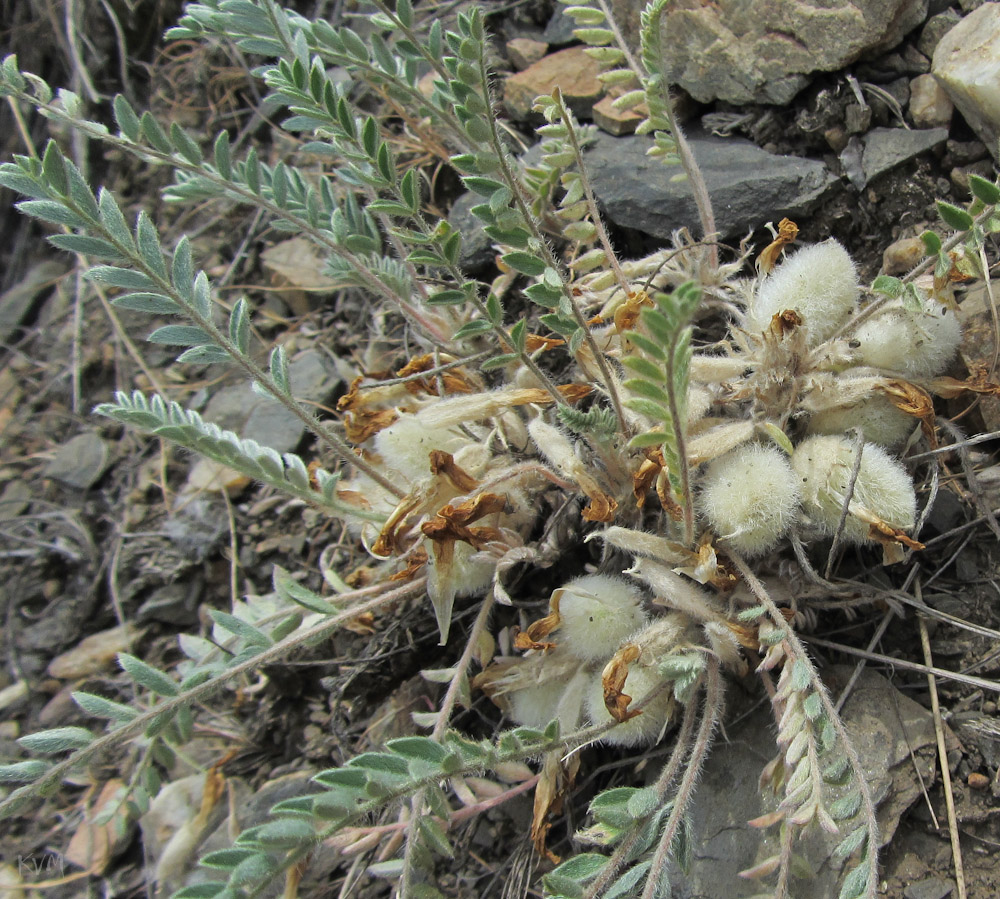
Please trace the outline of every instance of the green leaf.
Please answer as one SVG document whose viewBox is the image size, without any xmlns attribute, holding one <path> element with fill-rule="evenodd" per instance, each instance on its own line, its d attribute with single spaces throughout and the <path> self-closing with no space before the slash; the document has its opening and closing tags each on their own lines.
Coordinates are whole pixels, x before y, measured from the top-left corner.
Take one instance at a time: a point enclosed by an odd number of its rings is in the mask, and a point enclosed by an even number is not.
<svg viewBox="0 0 1000 899">
<path fill-rule="evenodd" d="M 104 718 L 114 721 L 127 722 L 137 717 L 139 713 L 131 707 L 105 698 L 100 696 L 80 691 L 72 692 L 72 699 L 88 714 L 95 717 Z"/>
<path fill-rule="evenodd" d="M 464 303 L 468 300 L 468 296 L 465 291 L 456 289 L 444 289 L 428 297 L 427 302 L 431 305 L 456 305 Z"/>
<path fill-rule="evenodd" d="M 626 390 L 641 397 L 656 401 L 669 408 L 670 400 L 669 396 L 663 388 L 650 381 L 641 379 L 634 378 L 626 380 L 623 384 Z"/>
<path fill-rule="evenodd" d="M 290 394 L 290 385 L 287 355 L 283 346 L 278 346 L 271 350 L 269 361 L 269 369 L 272 380 L 279 391 L 287 395 Z"/>
<path fill-rule="evenodd" d="M 664 348 L 658 343 L 643 334 L 634 331 L 630 331 L 625 333 L 625 338 L 647 354 L 660 362 L 666 362 L 667 358 L 667 354 Z"/>
<path fill-rule="evenodd" d="M 843 881 L 838 899 L 859 899 L 866 894 L 869 874 L 867 866 L 863 863 L 850 871 Z"/>
<path fill-rule="evenodd" d="M 922 242 L 928 255 L 936 255 L 942 250 L 942 243 L 940 238 L 934 231 L 925 231 L 919 236 Z"/>
<path fill-rule="evenodd" d="M 965 210 L 944 201 L 938 200 L 936 203 L 937 210 L 940 217 L 945 224 L 957 231 L 966 231 L 972 228 L 975 219 Z"/>
<path fill-rule="evenodd" d="M 622 364 L 633 372 L 641 376 L 657 383 L 666 384 L 666 373 L 661 367 L 642 357 L 634 356 L 627 356 L 622 359 Z"/>
<path fill-rule="evenodd" d="M 177 150 L 187 161 L 193 165 L 200 165 L 202 161 L 202 153 L 196 142 L 183 130 L 177 122 L 172 122 L 170 126 L 170 134 L 171 140 Z"/>
<path fill-rule="evenodd" d="M 230 144 L 228 132 L 222 130 L 217 137 L 213 148 L 214 160 L 215 166 L 221 177 L 227 180 L 231 180 L 232 176 L 232 162 L 230 150 Z"/>
<path fill-rule="evenodd" d="M 46 180 L 57 193 L 64 196 L 68 193 L 69 185 L 64 158 L 55 141 L 51 140 L 46 145 L 42 162 L 42 170 Z"/>
<path fill-rule="evenodd" d="M 758 424 L 759 429 L 763 432 L 778 446 L 788 455 L 791 456 L 794 450 L 791 440 L 777 424 L 767 421 Z"/>
<path fill-rule="evenodd" d="M 550 308 L 554 308 L 559 305 L 560 301 L 564 295 L 564 291 L 560 288 L 556 288 L 544 283 L 536 283 L 526 288 L 524 292 L 531 300 L 540 305 Z"/>
<path fill-rule="evenodd" d="M 160 344 L 178 346 L 202 346 L 214 344 L 214 338 L 198 327 L 182 325 L 169 325 L 157 329 L 147 337 L 150 342 Z"/>
<path fill-rule="evenodd" d="M 94 734 L 82 727 L 62 727 L 25 735 L 17 740 L 18 744 L 31 751 L 47 754 L 51 754 L 84 748 L 94 740 Z"/>
<path fill-rule="evenodd" d="M 159 289 L 157 283 L 145 274 L 116 266 L 96 266 L 86 271 L 85 278 L 119 288 L 143 292 L 155 292 Z"/>
<path fill-rule="evenodd" d="M 61 225 L 72 228 L 83 229 L 88 227 L 88 222 L 75 212 L 67 208 L 57 201 L 47 200 L 28 200 L 16 203 L 16 208 L 26 214 L 52 224 Z"/>
<path fill-rule="evenodd" d="M 492 357 L 481 364 L 480 368 L 483 372 L 503 367 L 520 358 L 517 353 L 508 353 Z"/>
<path fill-rule="evenodd" d="M 634 436 L 629 442 L 629 448 L 638 449 L 661 446 L 671 439 L 664 431 L 651 431 Z"/>
<path fill-rule="evenodd" d="M 257 842 L 267 849 L 293 849 L 307 846 L 316 840 L 315 828 L 307 821 L 294 818 L 283 818 L 276 821 L 269 822 L 257 829 L 255 836 Z"/>
<path fill-rule="evenodd" d="M 71 234 L 54 234 L 47 238 L 50 243 L 60 249 L 85 255 L 114 260 L 123 261 L 124 258 L 113 244 L 106 240 L 87 235 Z"/>
<path fill-rule="evenodd" d="M 493 332 L 493 327 L 490 322 L 482 319 L 476 319 L 468 322 L 464 325 L 453 335 L 453 339 L 458 340 Z"/>
<path fill-rule="evenodd" d="M 614 39 L 614 34 L 610 29 L 592 27 L 594 28 L 581 28 L 575 29 L 573 33 L 576 38 L 592 47 L 601 47 L 612 43 Z"/>
<path fill-rule="evenodd" d="M 124 96 L 117 94 L 113 101 L 113 115 L 122 135 L 130 141 L 137 142 L 140 136 L 140 120 L 133 109 Z"/>
<path fill-rule="evenodd" d="M 987 205 L 995 205 L 1000 203 L 1000 187 L 994 182 L 974 173 L 970 173 L 968 177 L 970 190 L 975 197 Z"/>
<path fill-rule="evenodd" d="M 27 760 L 14 763 L 0 765 L 0 783 L 31 783 L 43 775 L 50 766 L 39 760 Z"/>
<path fill-rule="evenodd" d="M 151 666 L 139 659 L 127 653 L 118 653 L 118 659 L 119 665 L 137 684 L 148 689 L 155 694 L 166 697 L 175 697 L 178 693 L 178 686 L 167 674 Z"/>
<path fill-rule="evenodd" d="M 173 148 L 165 133 L 160 125 L 150 112 L 147 111 L 142 114 L 140 121 L 140 126 L 142 135 L 153 148 L 163 154 L 168 155 L 172 154 Z"/>
<path fill-rule="evenodd" d="M 194 275 L 193 263 L 190 242 L 185 234 L 179 241 L 174 251 L 171 269 L 171 281 L 176 289 L 186 298 L 190 297 Z"/>
<path fill-rule="evenodd" d="M 892 298 L 898 297 L 902 292 L 904 288 L 904 284 L 900 279 L 886 275 L 878 275 L 874 281 L 871 288 L 873 292 L 879 293 Z"/>
<path fill-rule="evenodd" d="M 625 405 L 629 408 L 660 422 L 668 422 L 671 418 L 669 409 L 649 399 L 637 398 L 626 400 Z"/>
<path fill-rule="evenodd" d="M 241 297 L 234 306 L 229 321 L 229 336 L 239 353 L 246 355 L 249 353 L 249 337 L 250 329 L 248 305 L 245 299 Z"/>
<path fill-rule="evenodd" d="M 515 251 L 504 254 L 501 258 L 502 262 L 512 269 L 523 274 L 534 277 L 542 275 L 546 268 L 546 262 L 536 255 L 529 253 Z"/>
<path fill-rule="evenodd" d="M 262 631 L 238 617 L 220 610 L 210 609 L 209 614 L 216 624 L 248 643 L 263 648 L 273 645 L 271 639 Z"/>
<path fill-rule="evenodd" d="M 231 355 L 223 348 L 213 345 L 203 345 L 189 348 L 177 357 L 177 362 L 196 364 L 208 364 L 229 363 L 233 361 Z"/>
<path fill-rule="evenodd" d="M 448 858 L 454 858 L 454 850 L 443 828 L 435 818 L 425 815 L 420 817 L 418 826 L 420 835 L 435 853 Z"/>
<path fill-rule="evenodd" d="M 228 848 L 207 853 L 197 862 L 200 866 L 219 870 L 230 871 L 243 861 L 257 853 L 253 849 L 233 848 Z"/>
</svg>

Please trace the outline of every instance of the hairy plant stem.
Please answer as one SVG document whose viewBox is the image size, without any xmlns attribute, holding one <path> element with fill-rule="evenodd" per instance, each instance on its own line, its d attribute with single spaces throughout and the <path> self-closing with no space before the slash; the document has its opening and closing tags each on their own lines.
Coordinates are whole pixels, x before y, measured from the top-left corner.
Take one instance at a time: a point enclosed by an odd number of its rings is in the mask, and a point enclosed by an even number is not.
<svg viewBox="0 0 1000 899">
<path fill-rule="evenodd" d="M 337 597 L 338 602 L 360 598 L 382 591 L 381 595 L 337 614 L 303 632 L 292 635 L 177 696 L 165 699 L 137 717 L 107 733 L 52 767 L 31 784 L 17 789 L 0 802 L 0 819 L 16 813 L 35 797 L 48 795 L 57 788 L 63 777 L 94 759 L 103 752 L 121 745 L 125 741 L 138 737 L 161 716 L 177 713 L 181 708 L 206 699 L 236 677 L 286 658 L 291 652 L 324 638 L 350 619 L 423 590 L 426 586 L 426 578 L 421 578 L 387 592 L 382 584 L 364 588 Z"/>
<path fill-rule="evenodd" d="M 667 801 L 668 793 L 673 785 L 681 765 L 688 756 L 694 734 L 694 727 L 698 718 L 696 702 L 691 701 L 685 707 L 680 729 L 675 739 L 675 744 L 668 761 L 664 767 L 654 786 L 660 806 Z M 583 899 L 599 899 L 616 878 L 630 857 L 641 835 L 641 826 L 637 823 L 628 835 L 619 843 L 607 864 L 603 866 L 600 873 L 589 886 Z M 692 693 L 692 701 L 701 688 L 701 679 Z"/>
<path fill-rule="evenodd" d="M 454 668 L 454 674 L 439 708 L 438 717 L 431 734 L 431 739 L 440 742 L 445 733 L 454 707 L 458 700 L 467 671 L 472 662 L 481 636 L 487 625 L 494 603 L 494 591 L 490 590 L 481 602 L 479 611 L 468 636 L 463 654 Z M 406 843 L 402 870 L 397 892 L 401 899 L 412 895 L 416 851 L 418 842 L 416 829 L 424 810 L 426 791 L 421 789 L 413 797 L 410 804 L 412 811 L 406 829 Z"/>
<path fill-rule="evenodd" d="M 570 112 L 566 107 L 560 90 L 556 88 L 554 95 L 572 147 L 591 218 L 607 258 L 626 297 L 631 296 L 631 289 L 613 249 L 597 205 L 597 201 L 588 178 L 581 150 Z M 600 370 L 618 421 L 619 434 L 626 438 L 630 433 L 615 383 L 603 352 L 598 347 L 571 290 L 567 294 L 574 318 L 580 328 Z"/>
<path fill-rule="evenodd" d="M 865 899 L 875 899 L 878 880 L 878 825 L 873 798 L 865 774 L 865 769 L 852 740 L 841 719 L 801 640 L 788 623 L 762 583 L 742 557 L 730 549 L 729 555 L 744 581 L 761 604 L 777 629 L 784 635 L 784 639 L 793 652 L 793 660 L 800 660 L 806 664 L 812 689 L 818 696 L 829 721 L 847 758 L 861 798 L 863 824 L 867 832 L 867 850 L 864 858 L 867 868 Z"/>
<path fill-rule="evenodd" d="M 671 428 L 674 435 L 679 463 L 678 475 L 683 506 L 685 546 L 692 549 L 694 542 L 694 518 L 693 499 L 690 482 L 690 474 L 685 435 L 685 422 L 681 419 L 675 386 L 675 377 L 674 364 L 677 342 L 683 329 L 679 329 L 674 335 L 671 345 L 667 350 L 667 381 L 666 385 L 671 417 Z"/>
<path fill-rule="evenodd" d="M 703 764 L 710 747 L 711 739 L 721 714 L 723 705 L 722 682 L 718 660 L 708 655 L 705 674 L 705 694 L 700 726 L 689 756 L 688 763 L 674 798 L 671 813 L 658 841 L 641 899 L 652 899 L 659 894 L 659 885 L 665 876 L 678 828 L 686 812 Z"/>
<path fill-rule="evenodd" d="M 692 191 L 703 232 L 703 238 L 710 239 L 717 231 L 713 208 L 704 177 L 687 140 L 676 119 L 672 100 L 665 82 L 662 91 L 664 104 L 671 133 L 676 143 L 679 157 Z M 604 27 L 611 31 L 618 49 L 623 53 L 629 67 L 636 76 L 640 84 L 645 84 L 645 72 L 633 55 L 621 32 L 608 0 L 596 0 L 598 6 L 605 15 Z M 718 245 L 713 242 L 710 246 L 710 261 L 713 269 L 718 268 Z"/>
</svg>

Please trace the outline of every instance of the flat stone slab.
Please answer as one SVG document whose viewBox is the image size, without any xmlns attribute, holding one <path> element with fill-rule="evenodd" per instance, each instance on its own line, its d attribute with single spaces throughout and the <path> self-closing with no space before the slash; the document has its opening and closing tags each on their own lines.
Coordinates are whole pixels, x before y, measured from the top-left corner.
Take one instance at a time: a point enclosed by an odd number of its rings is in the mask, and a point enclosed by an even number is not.
<svg viewBox="0 0 1000 899">
<path fill-rule="evenodd" d="M 821 161 L 769 154 L 749 141 L 737 138 L 724 138 L 689 133 L 689 143 L 705 177 L 716 216 L 716 225 L 723 238 L 742 236 L 770 221 L 805 213 L 839 181 Z M 666 240 L 674 230 L 686 225 L 696 232 L 700 231 L 696 206 L 682 168 L 645 156 L 653 140 L 645 136 L 614 137 L 599 133 L 596 142 L 584 155 L 595 193 L 603 212 L 618 226 L 638 230 Z"/>
</svg>

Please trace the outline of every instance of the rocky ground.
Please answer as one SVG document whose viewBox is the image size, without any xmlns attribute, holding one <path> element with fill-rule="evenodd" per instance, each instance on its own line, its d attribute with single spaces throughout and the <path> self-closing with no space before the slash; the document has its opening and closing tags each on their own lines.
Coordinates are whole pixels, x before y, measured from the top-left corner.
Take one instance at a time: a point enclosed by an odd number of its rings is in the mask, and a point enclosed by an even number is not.
<svg viewBox="0 0 1000 899">
<path fill-rule="evenodd" d="M 221 425 L 279 449 L 316 455 L 297 423 L 262 402 L 245 385 L 212 370 L 196 382 L 163 349 L 143 342 L 148 326 L 131 315 L 112 326 L 106 301 L 81 282 L 75 262 L 46 248 L 40 230 L 13 212 L 6 194 L 0 219 L 0 343 L 0 580 L 5 618 L 0 694 L 0 757 L 20 758 L 16 737 L 43 728 L 82 723 L 71 690 L 117 695 L 124 685 L 113 659 L 125 647 L 166 668 L 177 660 L 177 634 L 205 629 L 205 607 L 226 608 L 231 595 L 268 592 L 273 564 L 308 572 L 307 584 L 322 590 L 321 567 L 364 579 L 363 557 L 338 527 L 251 484 L 218 481 L 206 465 L 94 418 L 89 410 L 116 389 L 158 389 Z M 995 130 L 967 97 L 958 110 L 943 85 L 969 57 L 981 69 L 1000 64 L 975 42 L 994 28 L 993 54 L 1000 54 L 1000 4 L 853 0 L 866 14 L 827 22 L 813 4 L 784 3 L 782 28 L 731 10 L 755 4 L 677 2 L 698 12 L 678 21 L 672 54 L 679 106 L 715 204 L 723 241 L 769 243 L 765 223 L 791 217 L 806 244 L 834 235 L 848 247 L 866 278 L 909 270 L 915 260 L 912 238 L 938 224 L 933 201 L 967 202 L 969 173 L 995 178 Z M 321 652 L 236 689 L 210 722 L 233 746 L 223 769 L 240 827 L 252 822 L 305 775 L 403 731 L 410 711 L 430 709 L 436 691 L 417 672 L 450 663 L 472 609 L 458 612 L 452 646 L 439 649 L 433 621 L 413 607 L 343 634 Z M 238 210 L 176 210 L 158 198 L 168 176 L 93 147 L 76 149 L 94 178 L 149 213 L 171 234 L 188 233 L 206 270 L 228 291 L 251 297 L 260 336 L 285 342 L 297 395 L 331 411 L 358 359 L 371 369 L 399 353 L 394 324 L 356 297 L 332 290 L 311 247 Z M 871 643 L 886 609 L 817 610 L 810 621 L 813 647 L 835 685 L 845 685 L 858 658 L 829 643 L 878 652 L 852 692 L 844 713 L 882 794 L 885 896 L 917 899 L 957 896 L 926 677 L 904 666 L 922 661 L 917 626 L 905 610 Z M 601 126 L 588 155 L 596 191 L 623 255 L 640 254 L 697 219 L 686 187 L 648 157 L 629 117 L 613 111 L 565 18 L 545 0 L 494 5 L 497 82 L 513 138 L 530 145 L 531 99 L 558 84 L 580 118 Z M 124 90 L 162 117 L 203 135 L 227 126 L 248 140 L 268 134 L 261 92 L 238 56 L 182 44 L 164 47 L 158 35 L 180 10 L 165 1 L 151 14 L 121 15 L 119 39 L 107 25 L 51 42 L 44 35 L 64 32 L 59 14 L 39 2 L 5 9 L 22 67 L 95 98 Z M 198 784 L 178 786 L 144 827 L 113 833 L 84 825 L 84 811 L 101 805 L 100 788 L 130 772 L 124 755 L 41 804 L 33 818 L 1 824 L 7 868 L 0 869 L 0 896 L 42 894 L 4 891 L 3 882 L 51 880 L 46 896 L 144 895 L 166 833 L 197 808 Z M 733 876 L 753 858 L 759 834 L 744 823 L 760 812 L 755 778 L 773 750 L 768 711 L 751 681 L 729 686 L 729 719 L 693 809 L 696 865 L 678 896 L 752 896 L 754 888 Z M 969 897 L 999 894 L 1000 722 L 994 689 L 938 679 Z M 934 509 L 922 564 L 925 601 L 937 610 L 986 629 L 998 627 L 997 544 L 958 476 Z M 535 894 L 543 865 L 529 850 L 530 801 L 523 797 L 476 821 L 460 839 L 460 856 L 438 885 L 448 896 L 515 897 Z M 564 854 L 596 789 L 643 780 L 651 761 L 594 748 L 566 818 L 552 830 L 551 848 Z M 930 633 L 936 666 L 990 680 L 999 669 L 994 635 L 938 623 Z M 433 202 L 466 232 L 468 270 L 487 274 L 494 261 L 433 147 L 415 144 L 411 158 L 435 176 Z M 994 352 L 988 313 L 969 296 L 963 364 L 989 363 Z M 969 433 L 1000 430 L 996 400 L 940 407 Z M 481 696 L 455 723 L 475 734 L 491 734 L 500 714 Z M 999 506 L 993 443 L 974 448 L 989 505 Z M 25 151 L 16 123 L 4 109 L 3 154 Z M 824 873 L 800 895 L 834 895 Z M 363 879 L 350 896 L 384 895 L 381 885 Z M 616 0 L 625 26 L 635 28 L 634 4 Z M 29 118 L 28 133 L 41 146 L 47 126 Z M 710 39 L 724 28 L 745 35 L 742 42 Z M 421 4 L 447 18 L 459 3 Z M 956 26 L 974 16 L 972 36 L 954 38 Z M 897 585 L 900 575 L 858 571 Z M 352 3 L 323 4 L 328 14 L 344 12 Z M 289 149 L 273 137 L 275 157 Z"/>
</svg>

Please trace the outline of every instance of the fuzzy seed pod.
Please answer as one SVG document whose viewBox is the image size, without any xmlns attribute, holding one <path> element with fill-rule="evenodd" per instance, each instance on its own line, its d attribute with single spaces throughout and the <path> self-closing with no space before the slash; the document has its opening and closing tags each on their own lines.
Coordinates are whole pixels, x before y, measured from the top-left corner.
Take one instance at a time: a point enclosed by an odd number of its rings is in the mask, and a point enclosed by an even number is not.
<svg viewBox="0 0 1000 899">
<path fill-rule="evenodd" d="M 623 643 L 601 673 L 586 688 L 585 703 L 589 722 L 598 725 L 614 720 L 606 705 L 606 688 L 620 688 L 620 693 L 628 697 L 626 713 L 633 711 L 632 704 L 642 702 L 648 694 L 665 684 L 666 679 L 658 671 L 660 660 L 692 640 L 694 633 L 689 619 L 681 614 L 670 613 L 655 620 Z M 604 742 L 625 747 L 651 743 L 655 741 L 672 715 L 676 706 L 671 683 L 667 683 L 642 709 L 641 713 L 622 721 L 602 738 Z M 624 683 L 619 681 L 624 674 Z"/>
<path fill-rule="evenodd" d="M 549 680 L 534 686 L 509 693 L 509 713 L 512 719 L 523 726 L 541 730 L 553 719 L 558 719 L 563 730 L 570 731 L 579 726 L 582 715 L 585 692 L 590 686 L 592 674 L 581 668 L 573 674 Z"/>
<path fill-rule="evenodd" d="M 881 393 L 875 393 L 858 403 L 826 409 L 811 416 L 808 426 L 809 433 L 827 435 L 835 434 L 842 435 L 855 426 L 860 428 L 866 441 L 891 449 L 899 446 L 915 429 L 918 420 L 896 407 L 889 398 Z"/>
<path fill-rule="evenodd" d="M 911 378 L 930 378 L 940 374 L 948 367 L 961 342 L 961 329 L 955 313 L 933 299 L 928 299 L 921 309 L 911 309 L 898 300 L 875 314 L 858 328 L 855 337 L 860 344 L 858 355 L 862 364 L 902 374 Z"/>
<path fill-rule="evenodd" d="M 647 619 L 640 603 L 640 591 L 633 585 L 620 578 L 596 574 L 579 577 L 553 592 L 553 599 L 558 601 L 560 623 L 557 636 L 558 642 L 577 658 L 584 661 L 607 660 L 626 637 L 643 627 Z"/>
<path fill-rule="evenodd" d="M 454 454 L 464 445 L 469 443 L 469 438 L 450 426 L 429 427 L 417 414 L 403 414 L 391 425 L 378 432 L 374 438 L 376 450 L 384 461 L 387 467 L 396 471 L 409 481 L 414 482 L 430 476 L 429 454 L 436 449 Z"/>
<path fill-rule="evenodd" d="M 715 532 L 739 552 L 748 556 L 760 555 L 774 546 L 796 519 L 799 506 L 799 482 L 785 454 L 775 446 L 752 443 L 735 449 L 711 464 L 704 478 L 700 502 L 701 510 Z"/>
<path fill-rule="evenodd" d="M 602 737 L 603 741 L 611 745 L 627 747 L 654 743 L 671 715 L 675 706 L 671 686 L 667 685 L 648 703 L 644 705 L 641 713 L 621 723 Z M 655 668 L 633 665 L 629 670 L 624 686 L 624 692 L 638 702 L 664 682 Z M 588 720 L 595 725 L 605 724 L 613 720 L 605 705 L 602 678 L 599 672 L 588 683 L 585 695 L 585 701 Z"/>
<path fill-rule="evenodd" d="M 844 539 L 856 543 L 870 542 L 870 520 L 873 515 L 894 528 L 905 530 L 912 528 L 915 522 L 916 500 L 911 477 L 902 464 L 877 445 L 867 442 L 863 447 L 861 462 L 843 532 Z M 849 439 L 836 436 L 818 436 L 809 438 L 797 447 L 792 459 L 792 466 L 802 480 L 802 506 L 812 522 L 821 533 L 832 534 L 837 529 L 855 460 L 855 447 Z"/>
<path fill-rule="evenodd" d="M 774 315 L 792 309 L 801 316 L 807 329 L 809 343 L 814 346 L 824 341 L 846 322 L 854 310 L 859 293 L 854 263 L 842 245 L 833 239 L 802 249 L 792 255 L 761 283 L 745 313 L 745 326 L 748 331 L 760 333 L 768 329 Z"/>
</svg>

